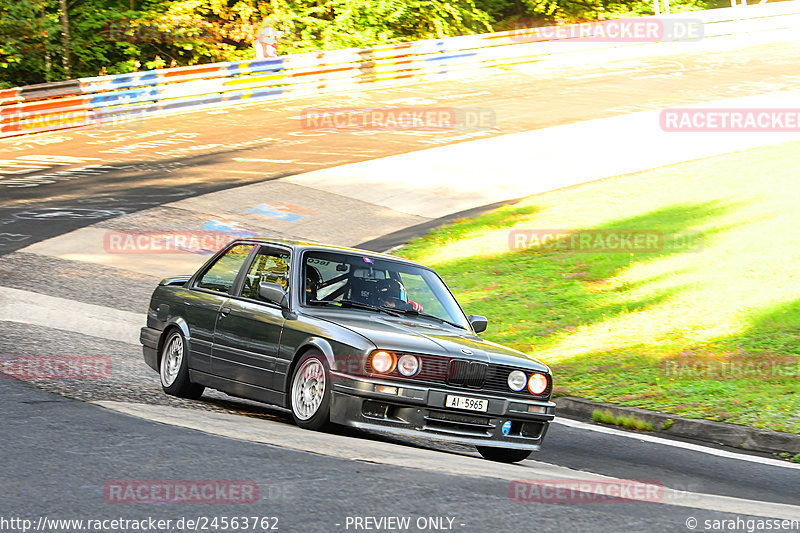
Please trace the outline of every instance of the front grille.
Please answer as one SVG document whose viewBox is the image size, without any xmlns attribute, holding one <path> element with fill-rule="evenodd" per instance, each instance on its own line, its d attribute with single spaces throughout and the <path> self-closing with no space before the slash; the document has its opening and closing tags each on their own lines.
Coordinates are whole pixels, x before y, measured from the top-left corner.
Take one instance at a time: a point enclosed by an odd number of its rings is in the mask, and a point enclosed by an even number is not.
<svg viewBox="0 0 800 533">
<path fill-rule="evenodd" d="M 491 430 L 495 427 L 490 421 L 488 417 L 477 416 L 448 412 L 431 410 L 425 417 L 425 430 L 456 435 L 479 437 L 485 437 L 490 435 Z"/>
<path fill-rule="evenodd" d="M 420 359 L 421 367 L 419 373 L 414 378 L 426 381 L 445 382 L 448 374 L 448 365 L 449 359 L 444 357 L 426 356 L 418 356 Z"/>
<path fill-rule="evenodd" d="M 488 367 L 487 363 L 473 362 L 458 359 L 454 359 L 450 361 L 447 383 L 453 386 L 463 386 L 473 388 L 482 388 Z"/>
</svg>

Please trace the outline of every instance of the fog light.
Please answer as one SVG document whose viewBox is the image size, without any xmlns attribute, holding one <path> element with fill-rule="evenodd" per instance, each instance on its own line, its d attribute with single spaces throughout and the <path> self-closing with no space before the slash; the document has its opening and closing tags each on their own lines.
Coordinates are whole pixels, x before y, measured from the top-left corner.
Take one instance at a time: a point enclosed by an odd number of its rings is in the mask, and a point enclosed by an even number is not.
<svg viewBox="0 0 800 533">
<path fill-rule="evenodd" d="M 404 376 L 409 377 L 414 375 L 419 371 L 420 366 L 418 358 L 412 355 L 404 355 L 400 357 L 398 362 L 397 367 L 400 373 Z"/>
<path fill-rule="evenodd" d="M 394 355 L 388 352 L 382 351 L 378 351 L 373 354 L 371 358 L 371 365 L 374 370 L 379 373 L 388 373 L 395 369 L 396 359 Z"/>
<path fill-rule="evenodd" d="M 532 394 L 537 395 L 542 394 L 546 390 L 548 385 L 548 381 L 546 377 L 542 374 L 538 373 L 533 373 L 528 381 L 528 389 Z"/>
<path fill-rule="evenodd" d="M 377 392 L 387 394 L 397 395 L 398 393 L 398 388 L 396 387 L 380 385 L 375 385 L 374 388 L 375 392 Z"/>
<path fill-rule="evenodd" d="M 509 375 L 507 380 L 509 388 L 514 391 L 520 391 L 524 388 L 527 381 L 527 377 L 524 372 L 517 370 L 513 370 Z"/>
</svg>

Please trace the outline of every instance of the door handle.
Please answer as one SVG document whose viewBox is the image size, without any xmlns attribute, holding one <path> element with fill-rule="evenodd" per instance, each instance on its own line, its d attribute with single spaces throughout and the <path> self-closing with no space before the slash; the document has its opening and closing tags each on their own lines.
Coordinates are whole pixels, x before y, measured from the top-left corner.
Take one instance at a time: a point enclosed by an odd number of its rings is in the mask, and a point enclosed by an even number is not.
<svg viewBox="0 0 800 533">
<path fill-rule="evenodd" d="M 228 315 L 231 311 L 231 308 L 229 307 L 225 307 L 220 310 L 220 312 L 222 317 L 224 317 Z"/>
</svg>

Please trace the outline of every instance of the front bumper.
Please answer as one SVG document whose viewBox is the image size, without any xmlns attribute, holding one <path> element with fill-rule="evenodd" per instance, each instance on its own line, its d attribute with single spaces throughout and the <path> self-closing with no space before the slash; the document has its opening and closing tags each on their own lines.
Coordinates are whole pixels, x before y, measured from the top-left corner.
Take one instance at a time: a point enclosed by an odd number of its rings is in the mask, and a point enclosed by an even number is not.
<svg viewBox="0 0 800 533">
<path fill-rule="evenodd" d="M 436 386 L 422 386 L 411 383 L 359 377 L 332 372 L 331 421 L 342 425 L 388 433 L 423 437 L 471 445 L 533 450 L 539 450 L 554 414 L 556 404 L 547 401 L 519 398 L 506 398 L 493 392 L 465 389 L 452 390 Z M 487 413 L 445 407 L 445 399 L 448 394 L 488 400 Z M 376 387 L 396 387 L 397 394 L 378 392 Z M 506 421 L 511 421 L 510 431 L 505 435 L 502 428 Z"/>
</svg>

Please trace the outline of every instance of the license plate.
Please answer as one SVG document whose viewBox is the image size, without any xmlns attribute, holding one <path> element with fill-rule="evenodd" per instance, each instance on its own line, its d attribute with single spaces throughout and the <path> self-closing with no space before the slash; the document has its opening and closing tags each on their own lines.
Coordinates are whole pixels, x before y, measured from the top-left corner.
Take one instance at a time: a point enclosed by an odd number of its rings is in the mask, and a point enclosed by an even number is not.
<svg viewBox="0 0 800 533">
<path fill-rule="evenodd" d="M 445 406 L 453 408 L 463 409 L 486 412 L 488 407 L 488 400 L 460 396 L 446 395 Z"/>
</svg>

